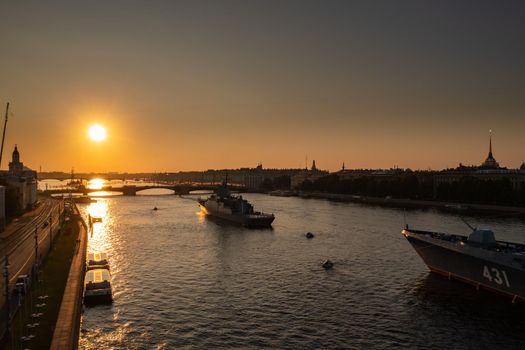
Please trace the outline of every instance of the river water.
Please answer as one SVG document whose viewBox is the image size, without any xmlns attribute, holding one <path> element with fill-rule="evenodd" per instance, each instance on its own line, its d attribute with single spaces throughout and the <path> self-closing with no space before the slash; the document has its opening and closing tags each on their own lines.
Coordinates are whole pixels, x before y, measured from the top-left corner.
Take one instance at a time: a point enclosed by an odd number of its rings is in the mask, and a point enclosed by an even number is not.
<svg viewBox="0 0 525 350">
<path fill-rule="evenodd" d="M 89 240 L 89 249 L 109 251 L 114 293 L 114 305 L 86 308 L 82 318 L 80 349 L 259 349 L 381 349 L 404 348 L 431 349 L 523 349 L 525 344 L 525 308 L 507 300 L 448 279 L 432 275 L 400 232 L 405 223 L 403 210 L 308 199 L 274 197 L 256 194 L 245 194 L 256 208 L 277 215 L 272 229 L 258 230 L 228 225 L 203 216 L 199 211 L 195 196 L 180 197 L 172 195 L 141 195 L 134 197 L 113 196 L 101 199 L 95 204 L 79 206 L 85 216 L 89 211 L 104 218 L 102 223 L 96 223 Z M 467 235 L 468 231 L 459 217 L 430 210 L 406 211 L 406 219 L 411 227 Z M 470 222 L 477 227 L 488 226 L 496 232 L 497 238 L 525 242 L 525 223 L 517 219 L 470 217 Z M 326 271 L 320 265 L 327 257 L 335 263 L 334 270 Z M 308 240 L 303 236 L 306 231 L 315 232 L 315 238 Z"/>
</svg>

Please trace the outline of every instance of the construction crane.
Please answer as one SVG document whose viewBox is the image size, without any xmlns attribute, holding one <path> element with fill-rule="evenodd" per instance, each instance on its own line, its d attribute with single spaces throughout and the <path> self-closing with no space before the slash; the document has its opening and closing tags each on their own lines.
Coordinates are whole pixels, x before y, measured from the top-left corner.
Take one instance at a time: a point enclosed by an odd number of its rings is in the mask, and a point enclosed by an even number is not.
<svg viewBox="0 0 525 350">
<path fill-rule="evenodd" d="M 5 137 L 7 124 L 8 120 L 9 102 L 7 102 L 5 117 L 2 140 L 0 151 L 0 167 L 1 169 L 1 164 L 3 152 L 4 144 Z"/>
</svg>

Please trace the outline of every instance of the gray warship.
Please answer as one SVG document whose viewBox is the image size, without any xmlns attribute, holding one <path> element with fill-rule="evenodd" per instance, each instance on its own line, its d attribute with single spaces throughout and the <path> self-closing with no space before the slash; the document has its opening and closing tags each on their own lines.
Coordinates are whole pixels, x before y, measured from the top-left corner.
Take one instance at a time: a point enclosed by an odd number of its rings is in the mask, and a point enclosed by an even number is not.
<svg viewBox="0 0 525 350">
<path fill-rule="evenodd" d="M 525 245 L 516 243 L 496 240 L 493 231 L 486 229 L 478 229 L 472 228 L 472 232 L 467 236 L 409 229 L 408 224 L 402 233 L 410 243 L 431 271 L 452 279 L 456 279 L 473 285 L 478 289 L 485 289 L 511 298 L 513 302 L 525 302 Z"/>
<path fill-rule="evenodd" d="M 199 198 L 199 203 L 204 212 L 209 215 L 213 216 L 248 227 L 270 227 L 275 218 L 274 214 L 269 214 L 255 211 L 252 205 L 247 200 L 242 198 L 242 196 L 232 196 L 228 188 L 225 180 L 222 185 L 207 199 Z"/>
</svg>

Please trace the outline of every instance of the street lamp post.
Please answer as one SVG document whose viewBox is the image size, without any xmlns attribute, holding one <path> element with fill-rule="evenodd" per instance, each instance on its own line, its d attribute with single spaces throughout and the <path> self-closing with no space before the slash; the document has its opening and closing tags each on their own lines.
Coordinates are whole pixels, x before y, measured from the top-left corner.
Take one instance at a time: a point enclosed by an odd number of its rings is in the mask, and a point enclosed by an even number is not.
<svg viewBox="0 0 525 350">
<path fill-rule="evenodd" d="M 52 225 L 52 216 L 50 213 L 49 219 L 50 235 L 50 251 L 51 249 L 53 240 Z"/>
<path fill-rule="evenodd" d="M 35 238 L 35 259 L 34 263 L 35 267 L 35 269 L 38 263 L 38 227 L 35 227 L 34 240 Z"/>
<path fill-rule="evenodd" d="M 3 276 L 5 280 L 4 282 L 5 284 L 6 309 L 6 333 L 5 331 L 6 336 L 9 336 L 10 332 L 10 307 L 9 286 L 9 268 L 8 255 L 6 255 Z"/>
</svg>

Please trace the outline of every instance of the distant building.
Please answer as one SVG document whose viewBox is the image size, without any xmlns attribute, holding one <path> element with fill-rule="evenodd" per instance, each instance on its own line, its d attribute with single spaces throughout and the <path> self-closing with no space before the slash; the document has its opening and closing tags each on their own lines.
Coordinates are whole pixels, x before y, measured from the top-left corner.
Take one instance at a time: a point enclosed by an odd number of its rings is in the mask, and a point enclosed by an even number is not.
<svg viewBox="0 0 525 350">
<path fill-rule="evenodd" d="M 329 174 L 329 172 L 327 171 L 320 170 L 317 168 L 315 160 L 313 160 L 311 170 L 306 169 L 302 171 L 298 171 L 291 176 L 291 188 L 294 189 L 298 188 L 303 182 L 307 180 L 312 182 L 316 180 Z"/>
<path fill-rule="evenodd" d="M 34 171 L 24 166 L 20 159 L 20 155 L 17 146 L 15 145 L 8 171 L 0 171 L 0 178 L 9 189 L 16 191 L 16 197 L 18 200 L 18 206 L 23 211 L 32 207 L 37 201 L 37 173 Z M 0 218 L 5 216 L 5 206 L 3 213 L 0 213 Z M 3 191 L 4 197 L 3 199 L 5 203 L 5 191 Z M 6 205 L 10 205 L 7 202 Z"/>
<path fill-rule="evenodd" d="M 481 164 L 480 168 L 483 169 L 500 169 L 499 163 L 497 162 L 493 156 L 492 149 L 492 135 L 490 132 L 489 141 L 489 152 L 487 157 L 485 161 Z"/>
<path fill-rule="evenodd" d="M 161 180 L 210 184 L 216 184 L 225 180 L 227 175 L 229 184 L 236 184 L 245 186 L 249 190 L 258 191 L 265 180 L 274 180 L 279 177 L 288 176 L 291 178 L 296 174 L 305 172 L 305 169 L 264 169 L 262 164 L 258 164 L 255 168 L 226 169 L 218 170 L 211 169 L 204 171 L 185 171 L 174 173 L 159 174 L 159 179 Z"/>
<path fill-rule="evenodd" d="M 489 136 L 489 150 L 488 155 L 484 162 L 479 166 L 466 166 L 460 163 L 458 167 L 452 170 L 447 170 L 439 172 L 434 175 L 434 197 L 436 197 L 438 187 L 444 183 L 448 183 L 448 184 L 459 181 L 466 176 L 474 177 L 480 180 L 488 181 L 509 180 L 514 190 L 519 190 L 525 187 L 525 163 L 518 169 L 508 169 L 505 167 L 501 167 L 494 157 L 492 150 L 492 135 Z"/>
<path fill-rule="evenodd" d="M 20 155 L 16 144 L 12 155 L 12 160 L 9 164 L 9 172 L 12 174 L 19 175 L 17 174 L 22 174 L 24 170 L 24 167 L 22 162 L 20 162 Z"/>
<path fill-rule="evenodd" d="M 337 172 L 336 173 L 339 179 L 342 180 L 346 180 L 355 178 L 362 174 L 361 173 L 361 172 L 357 170 L 346 169 L 346 168 L 344 161 L 341 168 L 342 169 Z"/>
</svg>

